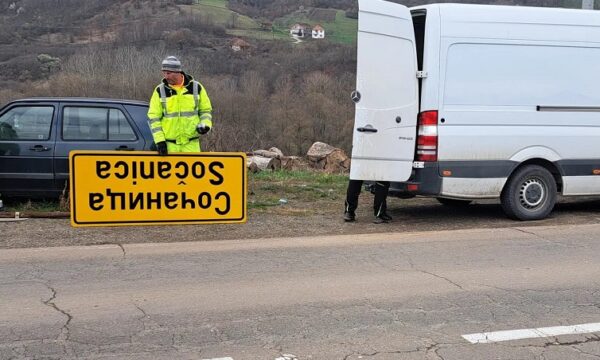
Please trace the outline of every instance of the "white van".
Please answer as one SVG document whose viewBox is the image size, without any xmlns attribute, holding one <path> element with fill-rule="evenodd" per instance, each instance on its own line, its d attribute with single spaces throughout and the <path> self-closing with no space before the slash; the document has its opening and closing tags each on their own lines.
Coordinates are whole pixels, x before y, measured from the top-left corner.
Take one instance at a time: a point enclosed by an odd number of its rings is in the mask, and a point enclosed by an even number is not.
<svg viewBox="0 0 600 360">
<path fill-rule="evenodd" d="M 552 210 L 558 195 L 600 195 L 600 11 L 487 5 L 433 4 L 411 8 L 380 0 L 359 0 L 357 88 L 352 97 L 356 105 L 351 170 L 351 179 L 392 181 L 391 195 L 406 196 L 421 195 L 438 197 L 443 204 L 466 204 L 475 199 L 499 198 L 507 215 L 515 219 L 528 220 L 545 218 Z"/>
</svg>

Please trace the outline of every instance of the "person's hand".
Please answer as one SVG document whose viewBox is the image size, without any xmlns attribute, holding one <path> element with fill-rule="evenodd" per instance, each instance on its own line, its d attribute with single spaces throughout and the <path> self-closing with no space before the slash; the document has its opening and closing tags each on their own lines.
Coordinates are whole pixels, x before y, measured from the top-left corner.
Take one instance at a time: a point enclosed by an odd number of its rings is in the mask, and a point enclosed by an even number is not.
<svg viewBox="0 0 600 360">
<path fill-rule="evenodd" d="M 165 141 L 161 141 L 161 142 L 156 143 L 157 150 L 159 155 L 161 156 L 165 156 L 168 155 L 167 145 Z"/>
<path fill-rule="evenodd" d="M 210 131 L 210 127 L 207 125 L 203 124 L 199 124 L 198 126 L 197 124 L 196 130 L 199 134 L 203 135 L 209 132 Z"/>
</svg>

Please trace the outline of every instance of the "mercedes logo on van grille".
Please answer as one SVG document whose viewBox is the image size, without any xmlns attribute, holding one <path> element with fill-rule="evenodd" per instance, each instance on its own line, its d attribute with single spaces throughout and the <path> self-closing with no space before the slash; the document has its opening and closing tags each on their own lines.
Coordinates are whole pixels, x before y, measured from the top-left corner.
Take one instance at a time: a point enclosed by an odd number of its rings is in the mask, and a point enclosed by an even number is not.
<svg viewBox="0 0 600 360">
<path fill-rule="evenodd" d="M 361 94 L 357 91 L 356 90 L 351 93 L 351 98 L 354 103 L 358 103 L 359 102 L 361 98 Z"/>
</svg>

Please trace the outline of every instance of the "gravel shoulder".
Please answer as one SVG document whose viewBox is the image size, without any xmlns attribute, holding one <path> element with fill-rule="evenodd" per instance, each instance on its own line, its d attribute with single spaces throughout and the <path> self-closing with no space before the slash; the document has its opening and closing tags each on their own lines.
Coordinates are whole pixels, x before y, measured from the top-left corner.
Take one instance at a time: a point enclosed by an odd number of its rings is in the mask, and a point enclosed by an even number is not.
<svg viewBox="0 0 600 360">
<path fill-rule="evenodd" d="M 203 241 L 310 236 L 344 234 L 435 231 L 477 228 L 496 228 L 569 225 L 597 223 L 600 218 L 600 198 L 582 198 L 562 200 L 548 219 L 532 222 L 514 221 L 506 218 L 497 201 L 480 201 L 463 208 L 455 208 L 439 204 L 435 199 L 425 198 L 404 199 L 390 198 L 388 202 L 389 212 L 394 219 L 388 224 L 372 224 L 372 195 L 363 192 L 357 214 L 357 222 L 346 223 L 342 220 L 343 202 L 339 197 L 308 202 L 291 201 L 284 205 L 273 206 L 263 209 L 250 209 L 246 224 L 225 225 L 221 224 L 203 225 L 72 228 L 68 219 L 29 219 L 17 222 L 0 222 L 0 248 L 25 248 L 105 244 L 158 243 L 186 241 Z"/>
</svg>

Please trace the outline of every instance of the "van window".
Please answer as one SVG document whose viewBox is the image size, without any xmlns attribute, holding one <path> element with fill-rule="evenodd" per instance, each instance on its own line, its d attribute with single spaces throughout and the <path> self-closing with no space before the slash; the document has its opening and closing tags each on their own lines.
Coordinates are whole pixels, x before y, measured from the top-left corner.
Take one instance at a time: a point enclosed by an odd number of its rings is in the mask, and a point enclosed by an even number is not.
<svg viewBox="0 0 600 360">
<path fill-rule="evenodd" d="M 413 25 L 415 33 L 415 37 L 418 66 L 418 70 L 423 70 L 423 60 L 424 46 L 425 36 L 426 14 L 426 10 L 416 10 L 411 12 L 412 15 Z"/>
<path fill-rule="evenodd" d="M 418 70 L 423 71 L 424 48 L 425 36 L 426 14 L 427 14 L 425 9 L 421 10 L 415 10 L 411 12 L 412 16 L 413 24 L 415 35 L 415 41 L 417 57 L 417 62 Z M 419 104 L 421 103 L 422 83 L 423 79 L 419 79 Z"/>
<path fill-rule="evenodd" d="M 0 140 L 49 140 L 54 108 L 51 106 L 19 106 L 11 109 L 0 117 Z"/>
<path fill-rule="evenodd" d="M 121 110 L 113 108 L 79 107 L 70 107 L 64 107 L 63 115 L 62 134 L 64 140 L 94 140 L 99 141 L 116 140 L 135 140 L 136 136 L 125 116 Z"/>
<path fill-rule="evenodd" d="M 455 44 L 450 47 L 447 58 L 444 105 L 520 106 L 587 106 L 600 104 L 600 92 L 597 87 L 600 82 L 600 72 L 594 70 L 600 63 L 600 48 L 534 45 L 484 44 Z"/>
</svg>

